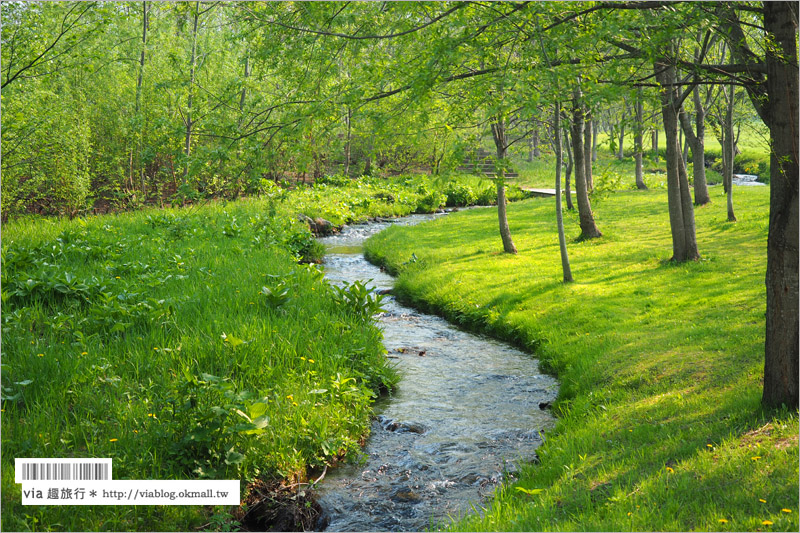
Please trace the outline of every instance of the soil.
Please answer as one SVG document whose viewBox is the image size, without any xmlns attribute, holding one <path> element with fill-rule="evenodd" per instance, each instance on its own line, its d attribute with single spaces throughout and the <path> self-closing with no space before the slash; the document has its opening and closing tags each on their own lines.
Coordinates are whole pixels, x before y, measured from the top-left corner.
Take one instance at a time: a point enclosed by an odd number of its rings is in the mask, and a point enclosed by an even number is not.
<svg viewBox="0 0 800 533">
<path fill-rule="evenodd" d="M 245 502 L 234 513 L 235 518 L 241 525 L 242 531 L 306 531 L 315 529 L 322 510 L 311 490 L 304 489 L 305 485 L 286 485 L 285 482 L 257 480 L 249 485 Z"/>
</svg>

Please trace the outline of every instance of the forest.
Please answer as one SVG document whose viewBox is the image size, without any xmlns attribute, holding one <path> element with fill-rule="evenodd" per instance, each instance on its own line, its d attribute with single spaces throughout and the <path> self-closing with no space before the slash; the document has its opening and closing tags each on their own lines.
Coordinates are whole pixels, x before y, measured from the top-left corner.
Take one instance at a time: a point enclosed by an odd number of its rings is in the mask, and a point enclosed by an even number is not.
<svg viewBox="0 0 800 533">
<path fill-rule="evenodd" d="M 326 247 L 317 238 L 362 223 L 416 214 L 449 213 L 433 223 L 387 229 L 364 244 L 365 258 L 398 277 L 391 298 L 517 346 L 560 382 L 553 424 L 534 461 L 497 486 L 480 513 L 466 510 L 433 528 L 488 530 L 798 530 L 798 421 L 798 5 L 793 2 L 600 1 L 596 2 L 39 2 L 15 1 L 0 4 L 2 56 L 0 60 L 2 272 L 2 530 L 302 530 L 320 527 L 315 480 L 340 463 L 358 461 L 374 420 L 373 407 L 402 388 L 403 374 L 382 342 L 383 296 L 364 279 L 337 285 L 325 280 Z M 240 479 L 241 506 L 89 506 L 79 515 L 68 506 L 23 506 L 13 460 L 22 457 L 113 458 L 115 479 Z"/>
</svg>

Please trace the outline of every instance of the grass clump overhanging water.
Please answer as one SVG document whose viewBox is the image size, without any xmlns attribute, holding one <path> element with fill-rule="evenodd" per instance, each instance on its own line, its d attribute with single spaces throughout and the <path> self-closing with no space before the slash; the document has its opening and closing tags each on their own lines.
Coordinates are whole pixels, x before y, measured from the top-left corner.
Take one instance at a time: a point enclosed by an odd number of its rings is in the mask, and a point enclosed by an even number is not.
<svg viewBox="0 0 800 533">
<path fill-rule="evenodd" d="M 192 209 L 156 210 L 70 221 L 42 220 L 6 224 L 3 235 L 2 324 L 2 530 L 192 530 L 208 524 L 231 524 L 230 508 L 149 506 L 83 507 L 80 514 L 68 506 L 22 507 L 19 486 L 14 484 L 15 457 L 112 457 L 114 479 L 242 479 L 242 489 L 254 478 L 301 481 L 307 471 L 358 452 L 361 439 L 367 434 L 373 398 L 396 382 L 397 376 L 385 357 L 381 333 L 371 318 L 380 300 L 357 283 L 347 290 L 329 286 L 316 265 L 298 264 L 316 245 L 310 230 L 295 220 L 302 203 L 291 194 L 284 198 L 209 205 Z M 392 214 L 392 205 L 378 203 L 358 214 Z"/>
<path fill-rule="evenodd" d="M 545 368 L 560 379 L 559 399 L 553 407 L 558 423 L 538 452 L 541 463 L 523 468 L 518 481 L 500 490 L 484 512 L 465 517 L 451 527 L 455 530 L 787 530 L 798 530 L 798 424 L 796 412 L 763 413 L 760 404 L 763 369 L 766 248 L 769 188 L 735 188 L 738 223 L 727 222 L 722 188 L 711 188 L 713 203 L 695 210 L 701 261 L 682 264 L 670 264 L 671 244 L 665 190 L 625 191 L 596 196 L 593 206 L 603 238 L 577 243 L 577 213 L 566 212 L 569 251 L 575 283 L 562 284 L 553 199 L 532 199 L 509 206 L 509 224 L 519 255 L 502 254 L 494 210 L 472 210 L 412 228 L 393 227 L 367 241 L 367 257 L 399 274 L 394 293 L 408 303 L 439 314 L 464 327 L 506 339 L 537 354 Z"/>
</svg>

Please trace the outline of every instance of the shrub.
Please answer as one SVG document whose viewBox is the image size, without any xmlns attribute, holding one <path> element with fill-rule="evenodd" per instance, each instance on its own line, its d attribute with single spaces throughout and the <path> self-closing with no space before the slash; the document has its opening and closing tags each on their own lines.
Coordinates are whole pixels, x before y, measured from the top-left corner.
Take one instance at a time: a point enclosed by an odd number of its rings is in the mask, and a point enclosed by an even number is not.
<svg viewBox="0 0 800 533">
<path fill-rule="evenodd" d="M 469 186 L 453 182 L 449 182 L 442 192 L 446 195 L 446 206 L 451 207 L 462 207 L 476 204 L 477 196 Z"/>
</svg>

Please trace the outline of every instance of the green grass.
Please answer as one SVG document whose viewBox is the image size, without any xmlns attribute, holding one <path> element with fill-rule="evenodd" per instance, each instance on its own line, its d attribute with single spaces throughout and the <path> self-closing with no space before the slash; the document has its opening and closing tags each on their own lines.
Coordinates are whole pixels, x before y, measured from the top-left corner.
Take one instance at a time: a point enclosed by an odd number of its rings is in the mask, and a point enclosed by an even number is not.
<svg viewBox="0 0 800 533">
<path fill-rule="evenodd" d="M 329 286 L 316 266 L 297 264 L 305 253 L 316 250 L 310 231 L 295 221 L 295 212 L 306 209 L 309 191 L 297 191 L 281 201 L 260 200 L 165 211 L 154 210 L 82 220 L 26 220 L 3 226 L 2 407 L 2 530 L 193 530 L 210 522 L 215 514 L 229 524 L 228 508 L 150 506 L 84 507 L 78 514 L 69 506 L 21 507 L 20 486 L 14 484 L 14 457 L 111 457 L 115 479 L 242 479 L 243 487 L 254 478 L 300 480 L 309 468 L 320 467 L 359 451 L 359 443 L 368 432 L 373 398 L 396 382 L 396 374 L 385 358 L 381 333 L 369 317 L 376 298 L 353 289 L 349 295 Z M 397 206 L 377 201 L 346 217 L 391 213 Z M 327 205 L 342 209 L 334 200 L 359 194 L 333 189 L 319 192 Z M 338 212 L 321 208 L 318 214 L 335 219 Z"/>
<path fill-rule="evenodd" d="M 769 188 L 742 188 L 733 191 L 738 223 L 727 222 L 722 188 L 711 189 L 713 203 L 696 210 L 700 262 L 670 264 L 671 246 L 665 190 L 625 191 L 594 197 L 593 206 L 603 238 L 578 243 L 577 213 L 566 213 L 568 246 L 575 283 L 563 285 L 552 199 L 533 199 L 509 205 L 509 223 L 519 255 L 502 255 L 495 210 L 472 210 L 412 228 L 391 228 L 366 242 L 367 257 L 400 274 L 394 292 L 408 303 L 439 314 L 464 327 L 506 339 L 537 354 L 545 368 L 560 379 L 560 395 L 553 408 L 558 424 L 538 453 L 542 464 L 525 467 L 518 482 L 500 490 L 485 512 L 467 516 L 452 526 L 453 530 L 798 530 L 798 422 L 796 413 L 765 413 L 760 406 L 764 350 L 765 273 Z M 413 252 L 419 261 L 404 265 Z"/>
</svg>

